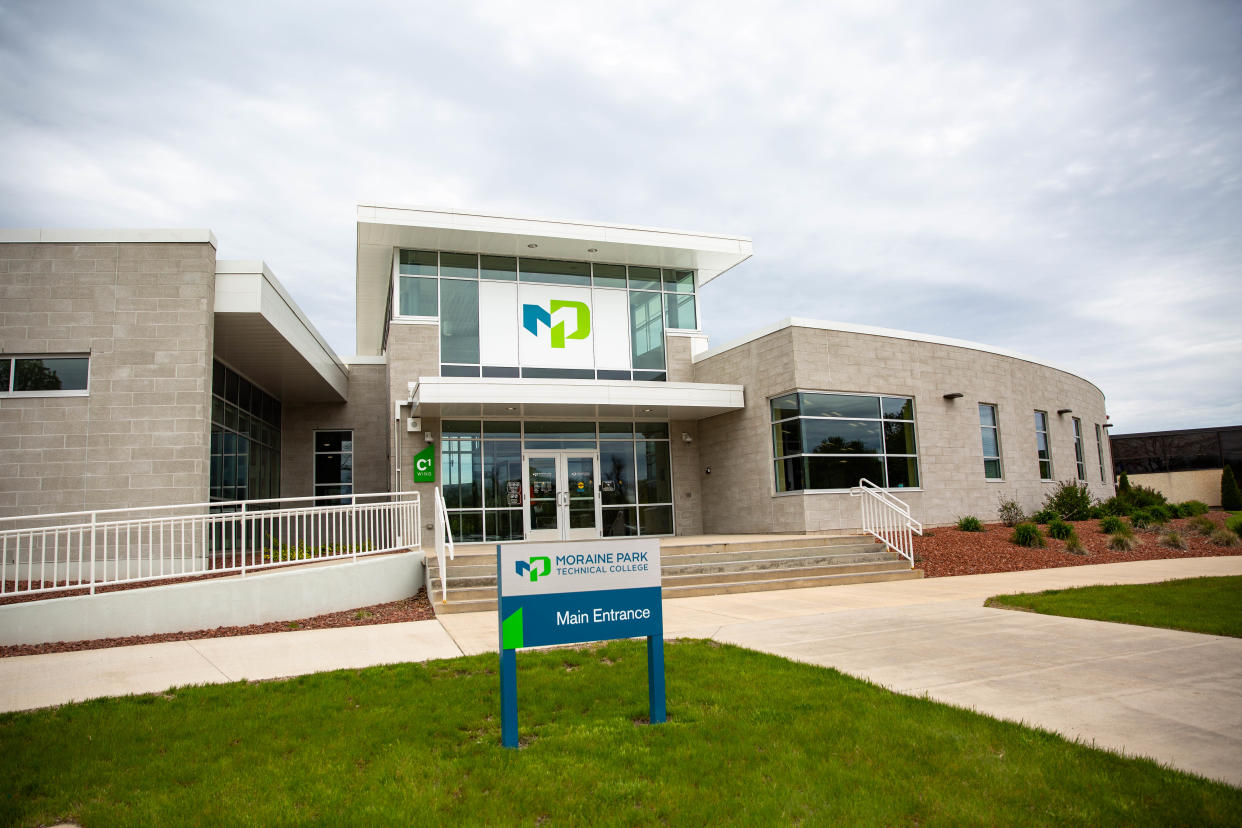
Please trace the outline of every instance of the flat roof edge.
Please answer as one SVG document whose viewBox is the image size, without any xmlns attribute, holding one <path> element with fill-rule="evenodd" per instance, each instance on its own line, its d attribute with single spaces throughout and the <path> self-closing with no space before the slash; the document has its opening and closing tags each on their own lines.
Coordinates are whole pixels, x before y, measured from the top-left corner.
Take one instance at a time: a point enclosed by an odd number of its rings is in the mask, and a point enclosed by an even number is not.
<svg viewBox="0 0 1242 828">
<path fill-rule="evenodd" d="M 692 356 L 692 362 L 697 363 L 787 328 L 795 327 L 876 336 L 950 346 L 1002 356 L 1042 366 L 1072 376 L 1089 384 L 1103 395 L 1103 391 L 1092 381 L 1075 372 L 1067 370 L 1036 357 L 981 343 L 936 335 L 850 323 L 825 321 L 794 317 L 789 317 L 739 338 Z"/>
<path fill-rule="evenodd" d="M 38 228 L 18 229 L 0 229 L 0 243 L 54 243 L 77 244 L 100 243 L 208 243 L 218 250 L 218 240 L 210 229 L 202 228 L 176 229 L 142 229 Z"/>
</svg>

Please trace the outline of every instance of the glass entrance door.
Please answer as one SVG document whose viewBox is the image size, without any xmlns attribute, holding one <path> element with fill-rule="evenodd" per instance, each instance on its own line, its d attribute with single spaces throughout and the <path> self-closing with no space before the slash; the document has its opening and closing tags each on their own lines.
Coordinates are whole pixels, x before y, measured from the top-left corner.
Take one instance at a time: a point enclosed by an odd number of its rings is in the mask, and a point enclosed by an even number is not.
<svg viewBox="0 0 1242 828">
<path fill-rule="evenodd" d="M 523 485 L 528 495 L 525 501 L 525 535 L 528 540 L 566 540 L 600 538 L 600 504 L 597 485 L 599 462 L 598 453 L 581 451 L 532 451 L 525 454 Z"/>
</svg>

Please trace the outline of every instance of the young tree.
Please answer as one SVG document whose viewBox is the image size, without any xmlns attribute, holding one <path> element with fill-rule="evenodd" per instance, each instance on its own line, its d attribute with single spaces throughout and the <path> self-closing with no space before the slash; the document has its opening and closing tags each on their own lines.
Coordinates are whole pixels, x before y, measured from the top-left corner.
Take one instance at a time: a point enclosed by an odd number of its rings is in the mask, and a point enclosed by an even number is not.
<svg viewBox="0 0 1242 828">
<path fill-rule="evenodd" d="M 1231 466 L 1226 464 L 1222 474 L 1221 491 L 1221 500 L 1222 508 L 1229 511 L 1235 511 L 1242 510 L 1242 493 Z"/>
</svg>

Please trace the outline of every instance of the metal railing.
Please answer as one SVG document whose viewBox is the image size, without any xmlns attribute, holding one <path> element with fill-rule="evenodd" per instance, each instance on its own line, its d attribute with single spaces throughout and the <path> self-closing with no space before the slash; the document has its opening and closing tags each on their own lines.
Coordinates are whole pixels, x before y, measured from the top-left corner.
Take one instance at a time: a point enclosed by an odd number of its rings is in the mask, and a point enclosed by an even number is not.
<svg viewBox="0 0 1242 828">
<path fill-rule="evenodd" d="M 923 535 L 922 524 L 911 516 L 909 507 L 906 503 L 867 479 L 861 478 L 858 486 L 851 489 L 850 494 L 861 499 L 862 528 L 895 552 L 908 560 L 913 568 L 914 563 L 913 534 Z"/>
<path fill-rule="evenodd" d="M 349 559 L 407 549 L 421 549 L 420 502 L 417 491 L 188 504 L 7 517 L 0 517 L 0 595 L 53 592 L 86 588 L 93 595 L 97 586 L 248 571 L 309 561 Z"/>
<path fill-rule="evenodd" d="M 446 505 L 444 501 L 439 487 L 434 487 L 435 534 L 435 547 L 443 602 L 447 600 L 447 571 L 445 554 L 447 549 L 448 560 L 453 560 L 455 556 L 455 549 Z"/>
</svg>

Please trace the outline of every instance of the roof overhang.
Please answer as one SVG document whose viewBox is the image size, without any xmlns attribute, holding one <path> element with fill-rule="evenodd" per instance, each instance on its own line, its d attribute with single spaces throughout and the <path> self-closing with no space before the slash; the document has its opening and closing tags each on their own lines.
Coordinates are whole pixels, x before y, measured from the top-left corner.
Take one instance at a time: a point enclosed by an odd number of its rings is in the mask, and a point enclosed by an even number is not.
<svg viewBox="0 0 1242 828">
<path fill-rule="evenodd" d="M 214 314 L 214 351 L 216 356 L 284 402 L 341 402 L 347 399 L 349 376 L 347 368 L 297 306 L 262 261 L 217 261 Z"/>
<path fill-rule="evenodd" d="M 737 385 L 666 382 L 622 382 L 551 379 L 488 379 L 441 377 L 423 377 L 408 384 L 415 415 L 431 417 L 492 416 L 517 418 L 555 417 L 682 420 L 696 420 L 744 408 L 743 386 Z"/>
<path fill-rule="evenodd" d="M 381 205 L 359 205 L 357 212 L 357 286 L 356 297 L 357 347 L 360 354 L 380 353 L 395 248 L 413 248 L 517 256 L 533 256 L 560 259 L 695 269 L 700 286 L 750 257 L 753 248 L 749 238 L 684 231 L 577 221 L 506 217 L 465 212 Z"/>
</svg>

